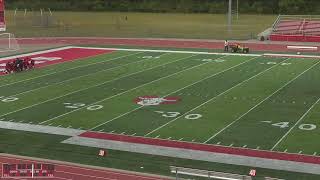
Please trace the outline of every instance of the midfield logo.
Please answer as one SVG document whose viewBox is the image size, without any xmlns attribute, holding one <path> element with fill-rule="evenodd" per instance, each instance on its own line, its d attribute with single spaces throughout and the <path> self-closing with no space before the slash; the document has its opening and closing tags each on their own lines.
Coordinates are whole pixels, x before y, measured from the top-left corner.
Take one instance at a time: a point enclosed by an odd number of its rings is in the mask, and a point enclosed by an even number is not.
<svg viewBox="0 0 320 180">
<path fill-rule="evenodd" d="M 134 101 L 135 103 L 143 106 L 155 106 L 163 104 L 176 104 L 181 99 L 178 97 L 164 97 L 164 98 L 157 96 L 141 96 L 134 99 Z"/>
</svg>

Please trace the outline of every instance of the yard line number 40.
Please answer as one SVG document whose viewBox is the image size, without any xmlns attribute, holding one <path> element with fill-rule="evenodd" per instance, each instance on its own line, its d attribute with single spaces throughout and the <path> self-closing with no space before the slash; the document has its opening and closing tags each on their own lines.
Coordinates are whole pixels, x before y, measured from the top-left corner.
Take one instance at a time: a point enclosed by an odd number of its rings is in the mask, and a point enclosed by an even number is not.
<svg viewBox="0 0 320 180">
<path fill-rule="evenodd" d="M 309 131 L 314 130 L 318 127 L 314 124 L 301 124 L 297 127 L 301 130 L 304 130 Z M 276 127 L 283 128 L 281 129 L 285 128 L 289 128 L 290 126 L 290 122 L 280 122 L 276 123 L 272 123 L 271 125 Z M 271 123 L 271 121 L 263 121 L 266 123 Z"/>
</svg>

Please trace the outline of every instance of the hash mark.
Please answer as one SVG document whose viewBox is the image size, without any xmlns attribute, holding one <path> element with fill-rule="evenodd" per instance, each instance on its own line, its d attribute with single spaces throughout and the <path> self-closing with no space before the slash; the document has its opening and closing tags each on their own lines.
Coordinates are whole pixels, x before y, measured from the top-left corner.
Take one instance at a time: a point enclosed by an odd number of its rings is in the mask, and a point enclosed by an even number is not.
<svg viewBox="0 0 320 180">
<path fill-rule="evenodd" d="M 132 136 L 135 136 L 136 134 L 137 133 L 133 133 Z"/>
<path fill-rule="evenodd" d="M 299 154 L 303 153 L 301 152 L 303 151 L 299 151 Z"/>
<path fill-rule="evenodd" d="M 196 140 L 194 139 L 191 141 L 194 142 Z"/>
<path fill-rule="evenodd" d="M 258 145 L 256 149 L 259 150 L 260 149 L 260 145 L 259 147 Z"/>
<path fill-rule="evenodd" d="M 219 145 L 222 144 L 220 143 L 222 142 L 219 142 L 215 144 Z"/>
<path fill-rule="evenodd" d="M 180 138 L 179 141 L 182 141 L 183 139 L 184 138 Z"/>
<path fill-rule="evenodd" d="M 172 138 L 170 137 L 166 138 L 170 140 Z"/>
<path fill-rule="evenodd" d="M 314 152 L 313 155 L 316 156 L 317 154 L 317 152 Z"/>
<path fill-rule="evenodd" d="M 54 123 L 50 123 L 50 124 L 47 125 L 50 126 Z"/>
<path fill-rule="evenodd" d="M 112 130 L 112 131 L 109 132 L 112 133 L 116 130 Z"/>
<path fill-rule="evenodd" d="M 105 129 L 101 129 L 101 130 L 98 131 L 100 132 L 105 131 L 103 130 Z"/>
<path fill-rule="evenodd" d="M 247 146 L 248 145 L 244 145 L 243 148 L 246 148 Z"/>
<path fill-rule="evenodd" d="M 286 149 L 282 152 L 287 152 L 287 149 Z"/>
<path fill-rule="evenodd" d="M 61 127 L 62 125 L 61 124 L 56 127 Z"/>
<path fill-rule="evenodd" d="M 159 138 L 161 136 L 159 135 L 158 135 L 154 138 Z"/>
<path fill-rule="evenodd" d="M 122 135 L 126 133 L 124 132 L 121 133 Z"/>
<path fill-rule="evenodd" d="M 233 143 L 232 143 L 228 146 L 231 147 L 233 146 Z"/>
</svg>

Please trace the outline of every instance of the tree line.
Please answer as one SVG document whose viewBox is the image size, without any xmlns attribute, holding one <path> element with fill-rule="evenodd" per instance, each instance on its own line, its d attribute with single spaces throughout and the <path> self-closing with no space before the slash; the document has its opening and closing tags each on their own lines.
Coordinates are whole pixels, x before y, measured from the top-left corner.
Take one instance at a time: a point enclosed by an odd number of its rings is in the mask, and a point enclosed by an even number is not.
<svg viewBox="0 0 320 180">
<path fill-rule="evenodd" d="M 6 9 L 31 9 L 50 8 L 57 11 L 105 11 L 140 12 L 160 12 L 164 13 L 168 12 L 177 13 L 226 13 L 228 8 L 228 0 L 6 0 Z M 259 14 L 320 14 L 320 0 L 238 0 L 239 4 L 239 12 L 248 14 L 252 13 Z M 235 11 L 237 0 L 233 0 L 233 8 Z"/>
</svg>

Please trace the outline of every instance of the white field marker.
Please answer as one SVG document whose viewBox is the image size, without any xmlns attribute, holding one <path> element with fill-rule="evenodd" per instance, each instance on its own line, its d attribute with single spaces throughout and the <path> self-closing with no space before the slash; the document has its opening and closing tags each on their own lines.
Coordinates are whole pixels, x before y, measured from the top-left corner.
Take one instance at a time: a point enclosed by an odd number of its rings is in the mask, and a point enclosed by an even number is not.
<svg viewBox="0 0 320 180">
<path fill-rule="evenodd" d="M 287 149 L 286 149 L 282 152 L 287 152 Z"/>
<path fill-rule="evenodd" d="M 135 136 L 136 134 L 137 133 L 133 133 L 132 136 Z"/>
<path fill-rule="evenodd" d="M 233 143 L 232 143 L 228 146 L 231 147 L 233 146 Z"/>
<path fill-rule="evenodd" d="M 245 148 L 248 146 L 246 145 L 241 146 L 244 148 Z"/>
<path fill-rule="evenodd" d="M 62 125 L 61 124 L 56 127 L 61 127 Z"/>
<path fill-rule="evenodd" d="M 161 136 L 159 135 L 158 135 L 154 138 L 159 138 Z"/>
<path fill-rule="evenodd" d="M 317 152 L 314 152 L 313 155 L 316 156 L 317 154 Z"/>
<path fill-rule="evenodd" d="M 105 131 L 104 130 L 104 129 L 100 129 L 99 132 Z"/>
<path fill-rule="evenodd" d="M 169 140 L 172 138 L 170 137 L 166 138 Z"/>
<path fill-rule="evenodd" d="M 179 141 L 182 141 L 183 139 L 184 138 L 180 138 Z"/>
<path fill-rule="evenodd" d="M 218 145 L 219 145 L 222 143 L 220 142 L 215 143 Z"/>
<path fill-rule="evenodd" d="M 114 131 L 116 130 L 112 130 L 112 131 L 109 132 L 111 133 L 116 132 Z"/>
<path fill-rule="evenodd" d="M 258 145 L 256 149 L 259 150 L 260 149 L 260 145 L 259 147 Z"/>
<path fill-rule="evenodd" d="M 303 153 L 301 152 L 303 151 L 299 151 L 299 154 Z"/>
</svg>

